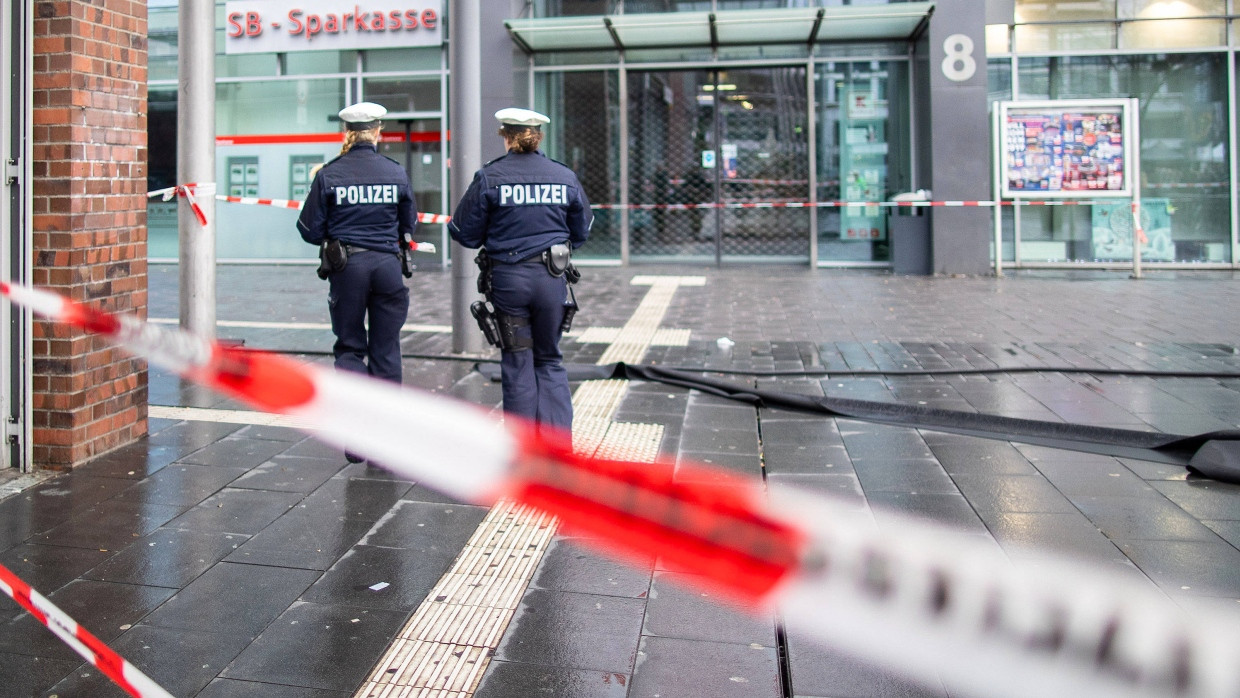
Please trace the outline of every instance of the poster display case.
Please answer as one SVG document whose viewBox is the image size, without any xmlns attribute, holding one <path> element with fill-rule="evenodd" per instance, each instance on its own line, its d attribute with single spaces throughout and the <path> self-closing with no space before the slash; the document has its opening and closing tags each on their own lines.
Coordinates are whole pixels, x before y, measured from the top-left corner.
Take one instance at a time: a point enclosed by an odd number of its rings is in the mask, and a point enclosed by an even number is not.
<svg viewBox="0 0 1240 698">
<path fill-rule="evenodd" d="M 1003 102 L 999 104 L 1000 171 L 1003 198 L 1068 198 L 1133 197 L 1134 116 L 1131 100 L 1064 100 L 1033 102 Z"/>
</svg>

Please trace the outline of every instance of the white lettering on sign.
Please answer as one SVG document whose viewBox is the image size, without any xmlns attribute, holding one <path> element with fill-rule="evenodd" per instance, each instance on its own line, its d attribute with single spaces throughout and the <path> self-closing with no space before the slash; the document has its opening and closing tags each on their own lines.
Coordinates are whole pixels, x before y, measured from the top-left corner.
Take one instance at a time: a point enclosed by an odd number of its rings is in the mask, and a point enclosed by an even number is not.
<svg viewBox="0 0 1240 698">
<path fill-rule="evenodd" d="M 387 184 L 383 185 L 359 185 L 339 186 L 335 187 L 336 205 L 349 204 L 393 204 L 398 202 L 398 186 L 394 184 Z"/>
<path fill-rule="evenodd" d="M 499 186 L 500 200 L 500 206 L 531 205 L 562 204 L 568 204 L 567 185 L 559 184 L 521 184 L 509 185 Z"/>
<path fill-rule="evenodd" d="M 343 0 L 276 0 L 229 0 L 226 4 L 225 48 L 227 54 L 287 52 L 318 50 L 366 49 L 441 45 L 443 36 L 438 10 L 425 6 L 430 0 L 369 0 L 369 5 Z"/>
</svg>

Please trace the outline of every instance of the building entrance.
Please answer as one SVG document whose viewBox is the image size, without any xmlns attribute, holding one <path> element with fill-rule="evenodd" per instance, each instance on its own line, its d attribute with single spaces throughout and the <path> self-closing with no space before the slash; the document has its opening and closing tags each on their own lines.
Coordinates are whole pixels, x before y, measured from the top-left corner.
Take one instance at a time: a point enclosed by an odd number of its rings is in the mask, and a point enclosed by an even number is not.
<svg viewBox="0 0 1240 698">
<path fill-rule="evenodd" d="M 634 71 L 628 73 L 630 147 L 630 249 L 633 260 L 688 261 L 807 261 L 810 253 L 810 210 L 804 206 L 810 190 L 806 74 L 804 66 L 718 70 Z"/>
</svg>

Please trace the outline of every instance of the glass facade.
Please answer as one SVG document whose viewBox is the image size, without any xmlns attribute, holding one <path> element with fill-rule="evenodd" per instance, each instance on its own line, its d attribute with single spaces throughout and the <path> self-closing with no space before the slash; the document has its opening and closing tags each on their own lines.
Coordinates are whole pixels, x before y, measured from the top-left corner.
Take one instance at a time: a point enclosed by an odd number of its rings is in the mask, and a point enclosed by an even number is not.
<svg viewBox="0 0 1240 698">
<path fill-rule="evenodd" d="M 1136 150 L 1140 169 L 1140 224 L 1147 241 L 1142 246 L 1142 262 L 1156 264 L 1218 265 L 1235 263 L 1235 185 L 1235 48 L 1227 48 L 1227 3 L 1220 0 L 1196 0 L 1172 3 L 1154 0 L 1117 0 L 1089 3 L 1017 2 L 1014 25 L 993 25 L 988 32 L 990 101 L 1136 98 L 1140 136 Z M 1053 265 L 1072 264 L 1131 265 L 1133 218 L 1127 198 L 1119 202 L 1047 207 L 1035 206 L 1005 207 L 1002 215 L 1003 261 L 1018 265 Z M 994 54 L 1006 50 L 1009 33 L 1016 52 L 1000 58 Z M 1174 51 L 1185 48 L 1216 50 Z"/>
<path fill-rule="evenodd" d="M 420 211 L 442 213 L 447 207 L 446 164 L 443 156 L 445 60 L 442 47 L 225 55 L 224 50 L 224 3 L 217 4 L 216 108 L 216 196 L 301 202 L 305 197 L 315 167 L 338 155 L 343 137 L 335 114 L 349 103 L 364 100 L 380 103 L 389 110 L 380 151 L 407 167 Z M 149 191 L 176 186 L 177 8 L 174 2 L 155 0 L 147 10 L 150 29 L 149 132 Z M 214 209 L 218 260 L 315 260 L 317 252 L 295 233 L 296 210 L 286 206 L 216 200 Z M 177 200 L 157 197 L 148 202 L 148 248 L 151 259 L 175 259 L 178 255 Z M 447 249 L 444 225 L 420 225 L 417 238 Z"/>
<path fill-rule="evenodd" d="M 593 238 L 581 257 L 605 261 L 812 261 L 822 265 L 888 265 L 891 208 L 874 205 L 916 187 L 917 115 L 911 103 L 919 82 L 908 43 L 867 38 L 853 41 L 555 51 L 511 55 L 518 101 L 532 89 L 531 105 L 572 128 L 550 129 L 545 150 L 577 171 L 597 209 Z M 1139 99 L 1142 226 L 1160 232 L 1143 257 L 1154 264 L 1234 264 L 1235 204 L 1236 23 L 1227 0 L 1016 0 L 1011 22 L 986 27 L 989 101 L 1134 98 Z M 422 212 L 450 212 L 446 150 L 447 56 L 444 47 L 225 55 L 223 1 L 217 12 L 217 182 L 220 195 L 301 200 L 315 165 L 337 155 L 341 136 L 332 115 L 345 104 L 363 99 L 379 102 L 401 118 L 388 122 L 381 150 L 408 169 Z M 1124 264 L 1124 252 L 1097 243 L 1105 227 L 1119 224 L 1106 205 L 1001 207 L 1001 257 L 1005 264 Z M 150 0 L 150 190 L 176 185 L 176 0 Z M 312 259 L 314 251 L 293 234 L 293 209 L 216 202 L 219 259 Z M 535 0 L 526 16 L 535 18 L 678 13 L 687 18 L 718 12 L 887 4 L 828 0 Z M 152 258 L 176 257 L 176 201 L 155 200 L 148 207 Z M 447 241 L 443 225 L 421 226 L 420 237 L 440 245 Z"/>
</svg>

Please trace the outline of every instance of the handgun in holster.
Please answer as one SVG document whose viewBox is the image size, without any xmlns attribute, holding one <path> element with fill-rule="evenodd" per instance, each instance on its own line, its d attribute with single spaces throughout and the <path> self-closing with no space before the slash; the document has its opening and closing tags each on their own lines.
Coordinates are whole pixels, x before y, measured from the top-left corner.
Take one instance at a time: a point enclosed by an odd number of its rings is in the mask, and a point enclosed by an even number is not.
<svg viewBox="0 0 1240 698">
<path fill-rule="evenodd" d="M 411 278 L 415 267 L 412 260 L 413 245 L 414 245 L 412 238 L 407 235 L 402 235 L 398 244 L 402 275 L 406 278 Z"/>
<path fill-rule="evenodd" d="M 570 331 L 574 317 L 579 308 L 571 284 L 567 288 L 568 293 L 565 299 L 564 306 L 564 313 L 560 328 L 561 334 L 566 334 Z"/>
<path fill-rule="evenodd" d="M 476 301 L 470 305 L 470 311 L 487 340 L 491 345 L 502 348 L 503 344 L 497 318 L 494 312 L 485 301 Z"/>
</svg>

